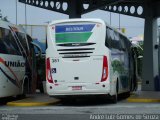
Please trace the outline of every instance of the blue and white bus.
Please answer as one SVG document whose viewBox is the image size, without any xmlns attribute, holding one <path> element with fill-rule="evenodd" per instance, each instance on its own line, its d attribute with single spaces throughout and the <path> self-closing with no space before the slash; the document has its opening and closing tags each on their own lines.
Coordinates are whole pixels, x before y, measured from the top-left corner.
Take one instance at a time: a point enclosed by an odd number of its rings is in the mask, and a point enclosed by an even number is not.
<svg viewBox="0 0 160 120">
<path fill-rule="evenodd" d="M 60 97 L 66 97 L 80 95 L 78 96 L 93 95 L 110 95 L 114 102 L 117 102 L 117 95 L 121 93 L 128 93 L 136 88 L 136 83 L 134 53 L 132 49 L 132 45 L 128 38 L 121 33 L 111 27 L 102 20 L 98 19 L 70 19 L 68 20 L 60 20 L 51 22 L 48 26 L 47 38 L 46 61 L 46 79 L 47 93 L 51 96 Z"/>
</svg>

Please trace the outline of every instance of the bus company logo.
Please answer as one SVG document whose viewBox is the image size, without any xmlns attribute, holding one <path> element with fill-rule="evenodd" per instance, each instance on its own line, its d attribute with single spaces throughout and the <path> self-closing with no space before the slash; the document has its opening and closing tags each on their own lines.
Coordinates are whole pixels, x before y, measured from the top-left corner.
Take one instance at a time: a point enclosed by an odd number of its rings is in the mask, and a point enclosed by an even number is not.
<svg viewBox="0 0 160 120">
<path fill-rule="evenodd" d="M 66 33 L 67 32 L 79 31 L 83 31 L 84 29 L 84 27 L 80 26 L 82 27 L 75 26 L 71 26 L 73 27 L 66 27 L 65 31 L 66 29 Z"/>
<path fill-rule="evenodd" d="M 59 25 L 55 27 L 55 32 L 58 33 L 69 33 L 74 32 L 72 33 L 81 32 L 91 32 L 95 25 L 96 24 L 84 24 L 80 25 L 60 25 L 59 27 Z"/>
<path fill-rule="evenodd" d="M 75 46 L 80 46 L 80 43 L 73 43 L 70 45 Z"/>
<path fill-rule="evenodd" d="M 15 61 L 5 61 L 5 65 L 8 67 L 25 67 L 25 62 Z"/>
</svg>

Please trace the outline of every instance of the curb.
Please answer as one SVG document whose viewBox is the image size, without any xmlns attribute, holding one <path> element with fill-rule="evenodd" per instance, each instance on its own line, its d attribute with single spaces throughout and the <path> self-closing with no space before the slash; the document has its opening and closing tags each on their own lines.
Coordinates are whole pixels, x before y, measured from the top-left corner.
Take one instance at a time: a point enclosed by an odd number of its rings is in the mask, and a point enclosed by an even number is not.
<svg viewBox="0 0 160 120">
<path fill-rule="evenodd" d="M 26 107 L 39 106 L 45 106 L 52 105 L 56 104 L 60 102 L 60 100 L 53 100 L 55 101 L 47 102 L 15 102 L 17 101 L 13 102 L 8 102 L 7 105 L 10 106 L 15 106 Z"/>
<path fill-rule="evenodd" d="M 160 102 L 160 99 L 154 99 L 140 98 L 139 99 L 133 98 L 128 98 L 127 101 L 130 102 L 135 102 L 139 103 L 137 102 L 141 103 L 139 102 L 143 103 L 141 102 L 148 103 L 155 103 Z"/>
</svg>

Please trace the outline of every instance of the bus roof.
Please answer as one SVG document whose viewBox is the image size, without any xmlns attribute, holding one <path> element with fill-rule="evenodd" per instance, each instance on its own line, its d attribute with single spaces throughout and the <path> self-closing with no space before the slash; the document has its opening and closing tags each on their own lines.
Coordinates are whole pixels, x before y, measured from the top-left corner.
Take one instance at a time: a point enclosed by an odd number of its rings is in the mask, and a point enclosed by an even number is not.
<svg viewBox="0 0 160 120">
<path fill-rule="evenodd" d="M 110 28 L 117 32 L 123 36 L 127 38 L 125 34 L 124 34 L 120 31 L 110 26 L 108 23 L 101 19 L 95 18 L 86 18 L 88 19 L 78 18 L 79 19 L 76 18 L 74 19 L 69 19 L 57 20 L 50 22 L 48 26 L 50 26 L 56 24 L 60 24 L 72 22 L 96 22 L 101 23 Z"/>
<path fill-rule="evenodd" d="M 16 29 L 18 32 L 25 33 L 25 31 L 23 27 L 16 25 L 15 25 L 11 23 L 6 21 L 0 20 L 0 27 L 3 28 L 10 29 L 9 26 L 10 26 Z"/>
<path fill-rule="evenodd" d="M 98 22 L 104 24 L 106 23 L 102 20 L 100 19 L 84 19 L 78 18 L 80 19 L 75 18 L 77 19 L 70 19 L 58 20 L 52 21 L 49 25 L 49 26 L 55 24 L 59 24 L 73 22 L 92 22 L 90 21 L 94 22 Z"/>
</svg>

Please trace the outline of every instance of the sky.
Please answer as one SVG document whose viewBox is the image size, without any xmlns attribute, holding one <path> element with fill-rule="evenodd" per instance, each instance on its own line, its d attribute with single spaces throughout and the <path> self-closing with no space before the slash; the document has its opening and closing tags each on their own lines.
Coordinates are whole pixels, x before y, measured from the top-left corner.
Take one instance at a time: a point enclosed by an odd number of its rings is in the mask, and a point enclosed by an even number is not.
<svg viewBox="0 0 160 120">
<path fill-rule="evenodd" d="M 26 6 L 27 18 L 27 24 L 36 25 L 42 25 L 46 24 L 46 22 L 55 20 L 64 19 L 68 19 L 68 15 L 66 15 L 59 13 L 43 9 L 28 5 Z M 140 35 L 144 33 L 144 19 L 140 18 L 123 15 L 120 15 L 120 26 L 126 29 L 126 36 L 128 37 L 132 37 Z M 16 24 L 16 0 L 0 0 L 0 6 L 1 12 L 3 16 L 7 16 L 8 20 L 12 23 Z M 98 10 L 82 15 L 82 18 L 98 18 L 102 19 L 108 23 L 109 25 L 110 23 L 110 12 L 99 10 Z M 17 23 L 20 24 L 25 24 L 25 4 L 21 3 L 18 2 L 18 5 L 17 10 L 18 8 Z M 111 26 L 117 28 L 119 28 L 119 14 L 113 13 L 111 15 Z"/>
</svg>

